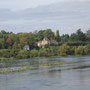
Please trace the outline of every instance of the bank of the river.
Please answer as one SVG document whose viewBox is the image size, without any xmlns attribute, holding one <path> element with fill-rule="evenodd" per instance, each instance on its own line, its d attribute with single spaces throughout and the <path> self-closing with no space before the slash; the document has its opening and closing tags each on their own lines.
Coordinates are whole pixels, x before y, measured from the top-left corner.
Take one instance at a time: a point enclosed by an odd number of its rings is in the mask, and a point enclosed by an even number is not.
<svg viewBox="0 0 90 90">
<path fill-rule="evenodd" d="M 4 58 L 0 58 L 0 60 L 14 60 L 16 58 L 12 57 L 10 58 L 6 58 L 2 57 Z"/>
<path fill-rule="evenodd" d="M 34 67 L 30 66 L 23 66 L 25 67 L 21 67 L 11 68 L 2 68 L 0 69 L 0 73 L 11 72 L 17 72 L 24 71 L 32 69 L 34 69 Z"/>
<path fill-rule="evenodd" d="M 83 46 L 84 45 L 78 46 L 70 46 L 66 43 L 60 46 L 50 46 L 46 48 L 37 48 L 39 49 L 36 48 L 29 50 L 13 49 L 0 49 L 0 60 L 4 60 L 15 59 L 25 59 L 39 57 L 52 57 L 56 56 L 54 57 L 59 56 L 66 56 L 71 55 L 75 56 L 80 55 L 90 55 L 90 44 Z"/>
</svg>

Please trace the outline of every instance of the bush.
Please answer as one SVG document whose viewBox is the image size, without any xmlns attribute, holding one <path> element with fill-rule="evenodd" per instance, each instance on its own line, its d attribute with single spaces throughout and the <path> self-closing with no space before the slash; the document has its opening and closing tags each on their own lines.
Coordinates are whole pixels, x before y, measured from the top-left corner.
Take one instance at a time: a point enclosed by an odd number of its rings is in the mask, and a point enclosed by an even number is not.
<svg viewBox="0 0 90 90">
<path fill-rule="evenodd" d="M 59 51 L 59 55 L 62 56 L 70 55 L 71 53 L 71 49 L 70 51 L 71 48 L 66 44 L 62 44 L 64 45 L 60 46 Z"/>
<path fill-rule="evenodd" d="M 20 50 L 17 56 L 15 57 L 21 59 L 27 58 L 30 58 L 29 53 L 30 55 L 30 52 L 26 50 Z"/>
<path fill-rule="evenodd" d="M 46 49 L 40 49 L 39 51 L 39 55 L 38 53 L 39 57 L 46 57 L 50 55 L 48 55 L 49 51 L 48 53 Z"/>
<path fill-rule="evenodd" d="M 80 45 L 84 46 L 90 44 L 90 42 L 77 41 L 72 41 L 74 42 L 66 42 L 67 45 L 72 46 L 82 46 Z"/>
<path fill-rule="evenodd" d="M 90 44 L 89 44 L 85 46 L 85 50 L 84 50 L 86 55 L 90 55 Z"/>
<path fill-rule="evenodd" d="M 38 57 L 38 52 L 39 54 L 38 50 L 34 49 L 30 51 L 30 57 Z"/>
<path fill-rule="evenodd" d="M 84 46 L 78 46 L 75 50 L 75 55 L 85 55 L 84 48 Z"/>
<path fill-rule="evenodd" d="M 7 58 L 11 57 L 10 52 L 10 50 L 6 49 L 1 49 L 0 52 L 0 57 L 4 57 Z"/>
</svg>

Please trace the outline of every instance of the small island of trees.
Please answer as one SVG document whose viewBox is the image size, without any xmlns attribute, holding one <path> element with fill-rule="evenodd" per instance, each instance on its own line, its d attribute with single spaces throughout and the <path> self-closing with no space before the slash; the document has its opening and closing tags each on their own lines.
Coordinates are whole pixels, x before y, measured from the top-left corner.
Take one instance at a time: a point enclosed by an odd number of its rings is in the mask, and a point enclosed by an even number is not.
<svg viewBox="0 0 90 90">
<path fill-rule="evenodd" d="M 59 56 L 76 55 L 90 55 L 90 30 L 86 30 L 88 31 L 85 33 L 83 33 L 81 29 L 78 29 L 77 32 L 70 34 L 72 35 L 66 34 L 60 35 L 59 30 L 56 30 L 56 33 L 54 32 L 50 29 L 45 29 L 47 30 L 33 31 L 35 32 L 23 33 L 16 33 L 18 34 L 11 32 L 6 32 L 5 30 L 1 30 L 0 35 L 0 60 L 9 59 L 21 59 L 35 57 L 42 57 Z M 38 46 L 38 42 L 42 41 L 45 38 L 47 38 L 50 42 L 53 41 L 57 43 L 57 44 L 54 43 L 44 44 L 44 46 Z"/>
</svg>

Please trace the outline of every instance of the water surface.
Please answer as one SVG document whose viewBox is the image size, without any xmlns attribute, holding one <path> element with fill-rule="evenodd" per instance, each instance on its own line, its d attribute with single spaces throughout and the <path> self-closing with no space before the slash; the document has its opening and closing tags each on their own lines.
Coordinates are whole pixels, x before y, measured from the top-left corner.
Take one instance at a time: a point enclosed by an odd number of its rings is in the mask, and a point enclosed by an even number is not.
<svg viewBox="0 0 90 90">
<path fill-rule="evenodd" d="M 15 72 L 0 73 L 0 90 L 90 90 L 90 56 L 80 56 L 76 57 L 72 56 L 67 56 L 69 57 L 61 57 L 43 58 L 35 58 L 20 60 L 16 60 L 0 61 L 0 69 L 7 68 L 18 68 L 24 66 L 29 66 L 31 65 L 36 68 L 28 70 L 27 71 Z M 66 63 L 59 63 L 61 62 L 65 62 Z M 69 63 L 66 62 L 67 61 L 69 61 Z M 49 65 L 47 64 L 50 63 Z"/>
</svg>

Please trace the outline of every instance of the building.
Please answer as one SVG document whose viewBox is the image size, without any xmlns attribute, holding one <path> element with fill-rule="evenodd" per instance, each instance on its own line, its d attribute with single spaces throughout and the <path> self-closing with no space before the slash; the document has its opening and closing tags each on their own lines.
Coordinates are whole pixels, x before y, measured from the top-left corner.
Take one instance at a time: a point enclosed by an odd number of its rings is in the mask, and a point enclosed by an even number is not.
<svg viewBox="0 0 90 90">
<path fill-rule="evenodd" d="M 58 45 L 58 42 L 55 40 L 51 40 L 51 42 L 48 38 L 44 38 L 44 39 L 40 41 L 37 43 L 38 47 L 39 47 L 47 45 Z"/>
<path fill-rule="evenodd" d="M 58 45 L 58 42 L 55 40 L 51 40 L 50 43 L 50 45 Z"/>
<path fill-rule="evenodd" d="M 48 38 L 44 38 L 44 39 L 40 41 L 37 43 L 38 47 L 43 46 L 50 44 L 50 40 Z"/>
<path fill-rule="evenodd" d="M 23 50 L 30 50 L 29 45 L 25 45 L 23 48 Z"/>
</svg>

